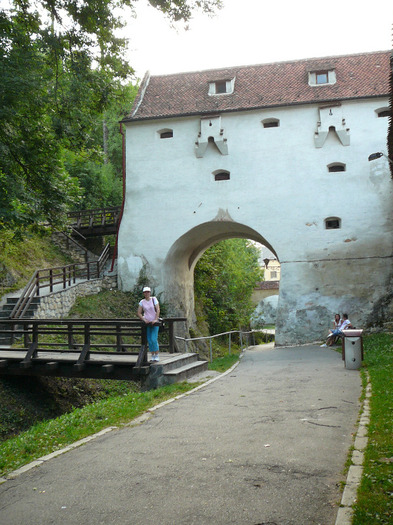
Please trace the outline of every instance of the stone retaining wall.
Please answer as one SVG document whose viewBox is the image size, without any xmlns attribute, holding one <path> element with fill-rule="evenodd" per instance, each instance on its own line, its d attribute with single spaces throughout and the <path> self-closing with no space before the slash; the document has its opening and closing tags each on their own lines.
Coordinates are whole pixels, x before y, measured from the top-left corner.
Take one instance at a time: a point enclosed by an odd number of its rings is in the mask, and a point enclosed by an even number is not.
<svg viewBox="0 0 393 525">
<path fill-rule="evenodd" d="M 115 276 L 106 276 L 102 278 L 83 282 L 61 291 L 50 294 L 50 295 L 41 297 L 40 304 L 35 313 L 34 318 L 41 319 L 52 318 L 62 318 L 67 315 L 74 304 L 77 298 L 96 294 L 102 291 L 115 288 L 117 289 L 117 275 Z"/>
</svg>

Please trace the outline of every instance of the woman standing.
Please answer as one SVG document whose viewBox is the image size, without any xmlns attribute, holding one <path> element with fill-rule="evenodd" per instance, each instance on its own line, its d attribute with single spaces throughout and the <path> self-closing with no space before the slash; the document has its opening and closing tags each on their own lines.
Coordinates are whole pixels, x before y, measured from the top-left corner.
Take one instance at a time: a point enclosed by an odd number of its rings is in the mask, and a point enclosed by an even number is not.
<svg viewBox="0 0 393 525">
<path fill-rule="evenodd" d="M 146 286 L 143 289 L 144 300 L 143 298 L 139 304 L 137 314 L 141 321 L 146 324 L 147 338 L 149 349 L 152 355 L 152 361 L 155 362 L 159 361 L 159 354 L 158 335 L 159 329 L 158 320 L 160 312 L 160 308 L 159 303 L 156 297 L 151 297 L 151 291 L 150 287 Z"/>
</svg>

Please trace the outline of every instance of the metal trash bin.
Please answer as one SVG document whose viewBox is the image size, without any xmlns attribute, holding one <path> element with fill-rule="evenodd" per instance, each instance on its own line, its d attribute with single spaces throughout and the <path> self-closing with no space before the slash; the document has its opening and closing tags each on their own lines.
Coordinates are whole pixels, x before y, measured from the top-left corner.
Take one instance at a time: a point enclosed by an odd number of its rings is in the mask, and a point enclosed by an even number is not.
<svg viewBox="0 0 393 525">
<path fill-rule="evenodd" d="M 344 360 L 345 368 L 355 370 L 360 368 L 363 358 L 363 342 L 362 337 L 363 329 L 349 329 L 343 331 L 342 352 L 342 359 Z"/>
</svg>

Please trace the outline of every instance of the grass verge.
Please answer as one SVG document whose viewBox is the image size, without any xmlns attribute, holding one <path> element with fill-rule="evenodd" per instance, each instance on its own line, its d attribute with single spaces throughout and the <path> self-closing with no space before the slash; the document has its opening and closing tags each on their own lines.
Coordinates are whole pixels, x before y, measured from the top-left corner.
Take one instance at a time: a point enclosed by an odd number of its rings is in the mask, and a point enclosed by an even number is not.
<svg viewBox="0 0 393 525">
<path fill-rule="evenodd" d="M 38 458 L 60 449 L 72 443 L 110 426 L 118 426 L 129 422 L 143 413 L 150 408 L 166 400 L 193 389 L 197 385 L 184 382 L 166 386 L 146 392 L 133 392 L 121 396 L 111 397 L 86 406 L 82 408 L 78 408 L 55 419 L 40 422 L 13 438 L 4 441 L 0 446 L 0 475 L 4 475 Z"/>
<path fill-rule="evenodd" d="M 368 430 L 368 444 L 365 452 L 364 469 L 362 480 L 357 495 L 357 502 L 354 508 L 353 525 L 393 524 L 393 506 L 393 334 L 377 334 L 364 338 L 364 366 L 368 369 L 372 390 L 372 396 L 370 400 L 370 422 Z"/>
<path fill-rule="evenodd" d="M 144 392 L 130 392 L 104 399 L 80 408 L 75 409 L 54 419 L 42 421 L 16 436 L 4 441 L 0 446 L 0 475 L 5 475 L 11 471 L 21 467 L 36 459 L 51 453 L 108 427 L 124 425 L 142 414 L 150 408 L 166 400 L 195 388 L 196 384 L 183 382 Z M 209 365 L 209 369 L 222 372 L 230 368 L 239 358 L 240 350 L 217 357 Z"/>
<path fill-rule="evenodd" d="M 72 261 L 58 249 L 51 241 L 49 235 L 26 234 L 23 240 L 15 240 L 13 231 L 3 230 L 0 233 L 0 297 L 5 294 L 23 288 L 37 269 L 58 266 L 62 266 Z"/>
<path fill-rule="evenodd" d="M 214 358 L 212 362 L 208 364 L 208 369 L 216 371 L 221 373 L 224 372 L 236 363 L 239 359 L 240 352 L 241 351 L 237 350 L 229 354 Z"/>
</svg>

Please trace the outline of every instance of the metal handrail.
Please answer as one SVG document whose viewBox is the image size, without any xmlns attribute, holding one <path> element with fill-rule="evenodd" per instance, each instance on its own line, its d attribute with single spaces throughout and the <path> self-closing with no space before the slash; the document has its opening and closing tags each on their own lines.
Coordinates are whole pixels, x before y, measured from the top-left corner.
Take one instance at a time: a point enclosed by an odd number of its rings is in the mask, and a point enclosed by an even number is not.
<svg viewBox="0 0 393 525">
<path fill-rule="evenodd" d="M 62 285 L 63 290 L 75 284 L 77 277 L 88 281 L 89 280 L 100 277 L 103 269 L 109 257 L 110 251 L 110 244 L 108 243 L 104 248 L 98 260 L 96 261 L 88 261 L 84 263 L 75 263 L 64 266 L 36 270 L 16 303 L 9 317 L 12 319 L 18 319 L 22 318 L 28 309 L 34 297 L 40 296 L 40 290 L 49 287 L 49 292 L 52 293 L 56 285 Z"/>
<path fill-rule="evenodd" d="M 228 344 L 228 350 L 229 356 L 231 353 L 231 335 L 237 332 L 240 336 L 240 346 L 243 351 L 243 335 L 247 335 L 247 340 L 249 334 L 253 334 L 253 345 L 255 345 L 255 333 L 260 332 L 267 333 L 263 328 L 258 330 L 252 330 L 248 331 L 238 330 L 233 330 L 221 333 L 208 336 L 204 336 L 191 338 L 184 338 L 179 336 L 175 336 L 175 340 L 176 339 L 184 341 L 185 345 L 185 352 L 188 353 L 188 342 L 192 341 L 201 340 L 205 340 L 209 339 L 210 345 L 210 363 L 213 360 L 212 355 L 212 339 L 225 335 L 229 335 Z M 247 342 L 247 346 L 249 346 L 248 341 Z"/>
<path fill-rule="evenodd" d="M 64 231 L 60 232 L 60 231 L 56 233 L 58 233 L 62 235 L 66 238 L 67 244 L 67 248 L 69 247 L 68 243 L 72 242 L 71 243 L 76 246 L 79 250 L 83 251 L 84 255 L 84 258 L 87 263 L 88 259 L 88 254 L 89 250 L 80 244 L 74 239 Z M 81 234 L 72 226 L 70 226 L 70 228 L 75 234 L 80 236 L 83 240 L 86 240 L 86 237 L 85 237 Z"/>
</svg>

